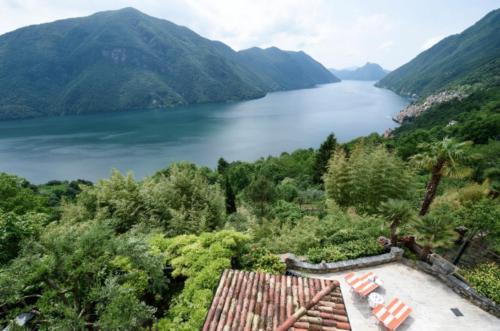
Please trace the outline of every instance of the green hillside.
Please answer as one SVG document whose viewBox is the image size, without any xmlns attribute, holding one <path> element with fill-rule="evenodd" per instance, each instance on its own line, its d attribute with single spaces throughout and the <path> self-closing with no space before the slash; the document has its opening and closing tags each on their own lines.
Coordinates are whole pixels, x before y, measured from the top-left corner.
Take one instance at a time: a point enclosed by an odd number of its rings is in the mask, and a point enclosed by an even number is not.
<svg viewBox="0 0 500 331">
<path fill-rule="evenodd" d="M 411 61 L 392 72 L 379 82 L 377 86 L 388 88 L 402 95 L 414 95 L 423 96 L 431 94 L 436 91 L 457 85 L 480 83 L 486 85 L 498 84 L 500 75 L 500 8 L 491 12 L 475 24 L 461 33 L 447 37 L 429 49 L 423 52 Z"/>
<path fill-rule="evenodd" d="M 220 42 L 209 40 L 184 27 L 146 15 L 132 8 L 126 8 L 121 10 L 102 12 L 86 17 L 62 20 L 51 23 L 22 28 L 0 36 L 0 119 L 8 119 L 55 115 L 110 111 L 119 111 L 168 107 L 173 105 L 247 99 L 265 96 L 268 91 L 312 86 L 316 84 L 332 82 L 336 80 L 324 67 L 303 53 L 284 52 L 276 49 L 274 53 L 277 59 L 267 53 L 254 60 L 260 64 L 254 67 L 246 57 Z M 266 61 L 282 63 L 271 76 L 259 71 L 267 67 Z"/>
<path fill-rule="evenodd" d="M 379 64 L 367 62 L 366 64 L 361 67 L 353 69 L 340 69 L 342 70 L 330 69 L 330 70 L 335 76 L 343 80 L 358 80 L 377 81 L 381 79 L 387 75 L 389 71 L 382 68 Z"/>
<path fill-rule="evenodd" d="M 249 49 L 238 52 L 239 59 L 243 65 L 251 69 L 265 84 L 273 90 L 282 90 L 304 88 L 310 87 L 316 85 L 318 81 L 325 82 L 336 82 L 341 81 L 328 72 L 326 72 L 324 67 L 319 63 L 303 52 L 299 52 L 283 51 L 275 47 L 264 49 L 254 47 Z"/>
</svg>

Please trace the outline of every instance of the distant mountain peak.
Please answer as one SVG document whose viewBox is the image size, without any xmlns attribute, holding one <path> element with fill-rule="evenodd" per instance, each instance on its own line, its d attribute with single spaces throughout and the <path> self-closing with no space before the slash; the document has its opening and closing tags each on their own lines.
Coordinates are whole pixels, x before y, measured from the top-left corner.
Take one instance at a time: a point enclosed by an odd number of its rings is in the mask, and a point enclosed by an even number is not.
<svg viewBox="0 0 500 331">
<path fill-rule="evenodd" d="M 147 15 L 132 7 L 96 13 L 86 17 L 68 19 L 22 28 L 0 36 L 0 119 L 7 119 L 93 112 L 161 108 L 184 104 L 240 100 L 261 97 L 271 91 L 305 88 L 320 84 L 334 82 L 339 80 L 319 63 L 303 52 L 283 51 L 276 47 L 264 49 L 258 48 L 237 52 L 221 42 L 207 39 L 185 27 Z"/>
<path fill-rule="evenodd" d="M 97 12 L 91 15 L 92 16 L 112 15 L 112 16 L 116 17 L 125 16 L 132 16 L 143 17 L 150 16 L 133 7 L 124 7 L 124 8 L 112 10 Z"/>
<path fill-rule="evenodd" d="M 123 7 L 125 8 L 117 9 L 116 12 L 130 12 L 143 14 L 142 12 L 137 9 L 133 7 Z"/>
<path fill-rule="evenodd" d="M 330 69 L 331 72 L 338 77 L 343 80 L 360 80 L 377 81 L 383 78 L 388 72 L 388 71 L 382 68 L 379 64 L 370 62 L 366 62 L 363 66 L 359 67 L 354 67 L 338 70 L 334 69 Z"/>
</svg>

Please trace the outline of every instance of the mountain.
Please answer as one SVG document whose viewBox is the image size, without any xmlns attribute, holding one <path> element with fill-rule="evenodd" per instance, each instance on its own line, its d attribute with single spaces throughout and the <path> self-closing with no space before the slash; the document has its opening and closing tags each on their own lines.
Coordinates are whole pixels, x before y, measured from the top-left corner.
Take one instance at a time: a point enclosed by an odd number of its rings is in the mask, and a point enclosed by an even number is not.
<svg viewBox="0 0 500 331">
<path fill-rule="evenodd" d="M 255 47 L 238 52 L 241 63 L 252 70 L 265 84 L 273 90 L 282 90 L 304 88 L 316 85 L 318 81 L 327 82 L 339 82 L 340 80 L 329 72 L 324 70 L 324 67 L 302 51 L 298 52 L 283 51 L 275 47 L 264 49 Z"/>
<path fill-rule="evenodd" d="M 421 53 L 417 57 L 389 74 L 379 82 L 376 86 L 388 88 L 402 95 L 410 95 L 425 96 L 444 89 L 459 85 L 479 83 L 485 85 L 491 85 L 498 84 L 500 75 L 500 8 L 489 13 L 479 21 L 461 33 L 447 37 L 429 49 Z"/>
<path fill-rule="evenodd" d="M 290 52 L 272 48 L 264 50 L 254 49 L 237 52 L 221 42 L 209 40 L 184 27 L 146 15 L 132 8 L 126 8 L 121 10 L 100 12 L 87 17 L 67 19 L 45 24 L 26 27 L 0 36 L 0 119 L 7 119 L 96 112 L 159 108 L 185 104 L 247 99 L 261 97 L 270 91 L 307 87 L 338 81 L 328 70 L 303 52 Z"/>
<path fill-rule="evenodd" d="M 343 80 L 358 80 L 377 81 L 381 79 L 387 75 L 390 71 L 383 69 L 379 64 L 367 62 L 364 66 L 360 67 L 345 69 L 338 70 L 334 69 L 329 70 L 337 77 Z"/>
</svg>

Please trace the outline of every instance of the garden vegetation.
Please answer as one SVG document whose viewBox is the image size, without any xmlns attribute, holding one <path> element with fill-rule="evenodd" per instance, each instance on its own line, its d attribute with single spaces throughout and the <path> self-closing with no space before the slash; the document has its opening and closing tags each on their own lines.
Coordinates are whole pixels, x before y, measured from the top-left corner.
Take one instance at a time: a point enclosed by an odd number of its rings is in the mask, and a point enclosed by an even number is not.
<svg viewBox="0 0 500 331">
<path fill-rule="evenodd" d="M 387 249 L 377 243 L 379 236 L 389 237 L 394 245 L 401 245 L 400 239 L 412 235 L 423 248 L 422 259 L 431 251 L 452 252 L 460 266 L 472 242 L 484 242 L 491 253 L 500 254 L 499 160 L 500 148 L 498 126 L 482 125 L 482 116 L 489 116 L 496 111 L 486 106 L 461 115 L 461 122 L 454 128 L 445 127 L 449 120 L 430 121 L 424 117 L 410 125 L 420 127 L 409 131 L 404 126 L 387 139 L 376 134 L 343 144 L 338 143 L 334 135 L 328 137 L 318 150 L 305 149 L 248 162 L 220 160 L 216 170 L 187 163 L 175 164 L 139 181 L 132 175 L 114 171 L 109 178 L 93 183 L 82 180 L 71 182 L 53 181 L 43 185 L 33 185 L 20 177 L 0 173 L 0 326 L 9 325 L 20 313 L 32 313 L 30 327 L 37 329 L 114 330 L 145 329 L 170 330 L 198 330 L 202 324 L 221 273 L 226 267 L 280 274 L 286 270 L 278 254 L 293 253 L 312 262 L 338 261 L 383 253 Z M 478 259 L 479 266 L 466 265 L 465 278 L 481 293 L 498 302 L 497 291 L 491 290 L 498 285 L 498 264 Z M 480 126 L 483 130 L 471 132 L 466 128 Z M 464 100 L 464 107 L 474 104 L 474 100 Z"/>
</svg>

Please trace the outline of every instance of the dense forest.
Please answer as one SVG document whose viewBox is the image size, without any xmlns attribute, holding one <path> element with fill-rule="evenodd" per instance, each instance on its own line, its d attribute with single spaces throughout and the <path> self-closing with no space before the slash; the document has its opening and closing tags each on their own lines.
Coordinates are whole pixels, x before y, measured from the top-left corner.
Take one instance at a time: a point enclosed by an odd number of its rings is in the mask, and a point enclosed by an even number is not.
<svg viewBox="0 0 500 331">
<path fill-rule="evenodd" d="M 399 128 L 388 139 L 376 134 L 340 144 L 332 133 L 318 149 L 302 149 L 249 162 L 230 162 L 220 159 L 216 170 L 185 163 L 174 164 L 142 180 L 114 171 L 110 177 L 93 183 L 82 180 L 70 182 L 54 181 L 41 185 L 34 185 L 21 178 L 5 173 L 0 174 L 0 325 L 6 325 L 21 313 L 31 313 L 30 327 L 37 329 L 89 329 L 116 330 L 150 328 L 161 330 L 196 330 L 201 326 L 222 270 L 227 267 L 283 274 L 285 267 L 277 255 L 291 252 L 312 262 L 335 261 L 379 254 L 385 250 L 376 240 L 382 235 L 396 243 L 412 234 L 423 249 L 420 257 L 406 250 L 405 257 L 425 260 L 430 251 L 457 253 L 464 242 L 482 241 L 491 252 L 500 253 L 500 200 L 500 94 L 497 87 L 472 94 L 464 100 L 439 105 Z M 458 257 L 463 276 L 481 293 L 500 304 L 500 267 L 486 257 L 466 265 Z"/>
<path fill-rule="evenodd" d="M 399 94 L 425 96 L 441 90 L 453 89 L 463 85 L 478 85 L 483 87 L 498 84 L 500 73 L 500 60 L 498 55 L 500 51 L 500 8 L 489 13 L 476 23 L 459 34 L 448 36 L 429 49 L 421 53 L 409 62 L 390 73 L 377 83 L 378 86 L 388 88 Z"/>
<path fill-rule="evenodd" d="M 273 47 L 265 49 L 253 48 L 237 52 L 221 42 L 207 39 L 185 27 L 147 15 L 133 8 L 125 8 L 120 10 L 99 12 L 86 17 L 66 19 L 44 24 L 25 27 L 0 36 L 0 120 L 98 112 L 155 109 L 188 104 L 250 99 L 265 96 L 267 92 L 312 87 L 318 84 L 340 81 L 322 65 L 303 52 L 286 51 Z"/>
</svg>

